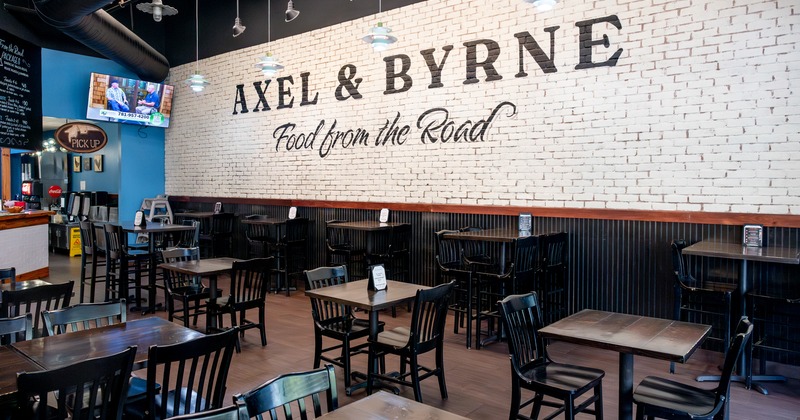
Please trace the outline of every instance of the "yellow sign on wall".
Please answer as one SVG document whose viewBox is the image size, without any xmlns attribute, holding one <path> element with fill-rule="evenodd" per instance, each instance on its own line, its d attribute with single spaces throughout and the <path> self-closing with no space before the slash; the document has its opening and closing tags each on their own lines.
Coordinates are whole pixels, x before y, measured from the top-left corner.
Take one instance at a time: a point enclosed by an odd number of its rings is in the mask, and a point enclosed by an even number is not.
<svg viewBox="0 0 800 420">
<path fill-rule="evenodd" d="M 70 257 L 80 255 L 82 251 L 81 246 L 81 242 L 80 231 L 79 227 L 74 227 L 69 229 L 69 238 L 70 236 L 69 255 Z"/>
</svg>

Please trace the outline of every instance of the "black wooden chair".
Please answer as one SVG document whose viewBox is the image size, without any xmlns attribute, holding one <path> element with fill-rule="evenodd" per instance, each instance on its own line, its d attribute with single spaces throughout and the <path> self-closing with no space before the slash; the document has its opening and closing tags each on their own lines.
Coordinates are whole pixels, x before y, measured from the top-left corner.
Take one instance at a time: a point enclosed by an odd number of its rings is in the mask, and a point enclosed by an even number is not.
<svg viewBox="0 0 800 420">
<path fill-rule="evenodd" d="M 99 248 L 95 236 L 95 230 L 90 221 L 81 221 L 79 225 L 81 242 L 81 264 L 79 302 L 84 303 L 84 290 L 87 285 L 89 288 L 89 302 L 95 302 L 96 287 L 97 283 L 105 283 L 106 278 L 105 274 L 98 274 L 98 267 L 106 267 L 106 262 L 105 255 Z"/>
<path fill-rule="evenodd" d="M 238 332 L 237 327 L 226 331 L 197 338 L 190 341 L 170 345 L 158 346 L 154 345 L 149 348 L 147 366 L 147 387 L 145 399 L 128 405 L 125 410 L 126 418 L 163 419 L 179 415 L 202 412 L 223 407 L 228 374 Z"/>
<path fill-rule="evenodd" d="M 137 348 L 133 346 L 121 352 L 105 357 L 90 359 L 57 369 L 26 373 L 19 373 L 17 378 L 18 398 L 21 404 L 18 418 L 43 420 L 55 418 L 62 419 L 70 418 L 79 419 L 122 419 L 128 383 Z M 51 396 L 55 398 L 55 402 L 47 403 Z"/>
<path fill-rule="evenodd" d="M 51 336 L 123 323 L 127 322 L 127 310 L 126 301 L 123 299 L 118 302 L 90 303 L 83 303 L 56 310 L 42 312 L 43 323 L 46 336 Z M 133 401 L 144 398 L 146 389 L 146 380 L 132 375 L 127 392 L 127 401 Z"/>
<path fill-rule="evenodd" d="M 221 298 L 217 298 L 215 303 L 209 303 L 209 311 L 218 318 L 218 325 L 223 325 L 222 319 L 224 314 L 230 314 L 231 323 L 234 327 L 238 325 L 242 338 L 246 329 L 257 328 L 260 332 L 262 346 L 267 346 L 265 323 L 265 314 L 266 296 L 268 291 L 271 267 L 273 263 L 273 257 L 267 258 L 258 258 L 245 261 L 234 262 L 232 268 L 230 295 Z M 258 309 L 258 322 L 253 321 L 246 318 L 247 309 Z M 237 352 L 241 351 L 240 345 L 237 340 L 236 345 Z M 237 324 L 237 314 L 239 319 Z"/>
<path fill-rule="evenodd" d="M 349 230 L 345 229 L 340 229 L 330 226 L 331 224 L 345 222 L 345 220 L 329 220 L 325 222 L 326 226 L 326 266 L 347 265 L 350 274 L 366 277 L 365 270 L 365 261 L 366 249 L 355 245 L 349 235 Z"/>
<path fill-rule="evenodd" d="M 126 315 L 127 311 L 125 299 L 118 302 L 92 303 L 83 303 L 56 310 L 46 310 L 42 312 L 42 316 L 45 329 L 46 336 L 52 336 L 64 333 L 96 328 L 104 326 L 117 324 L 126 322 L 127 318 Z"/>
<path fill-rule="evenodd" d="M 213 215 L 210 219 L 202 219 L 200 229 L 199 238 L 201 249 L 207 252 L 207 256 L 213 258 L 219 256 L 230 256 L 232 253 L 232 249 L 234 226 L 236 215 L 232 213 L 221 213 Z M 218 250 L 221 246 L 227 249 L 224 255 L 220 255 Z"/>
<path fill-rule="evenodd" d="M 332 365 L 327 365 L 322 368 L 310 371 L 292 373 L 281 375 L 267 382 L 248 392 L 234 395 L 234 400 L 245 401 L 249 416 L 261 419 L 263 413 L 269 413 L 268 418 L 274 419 L 283 418 L 290 419 L 296 417 L 303 419 L 308 418 L 305 400 L 309 396 L 312 401 L 314 418 L 319 418 L 323 413 L 321 402 L 321 397 L 325 397 L 327 412 L 335 411 L 338 407 L 338 396 L 334 369 Z M 283 408 L 283 417 L 278 414 L 279 408 Z M 294 405 L 297 411 L 292 410 Z"/>
<path fill-rule="evenodd" d="M 707 286 L 689 273 L 687 262 L 682 252 L 689 244 L 683 239 L 674 240 L 671 244 L 675 281 L 674 290 L 675 294 L 674 319 L 689 322 L 708 324 L 712 325 L 712 330 L 707 340 L 721 343 L 723 354 L 727 349 L 727 345 L 730 341 L 732 313 L 732 295 L 737 285 L 720 284 L 714 287 Z M 675 372 L 675 363 L 670 362 L 670 374 Z"/>
<path fill-rule="evenodd" d="M 241 401 L 234 401 L 234 405 L 198 413 L 182 415 L 170 418 L 173 420 L 248 420 L 251 418 L 248 414 L 246 405 Z"/>
<path fill-rule="evenodd" d="M 291 288 L 291 281 L 302 274 L 306 267 L 307 256 L 308 218 L 296 218 L 286 220 L 284 233 L 282 237 L 278 238 L 277 242 L 271 245 L 270 253 L 275 259 L 275 269 L 273 273 L 276 277 L 276 292 L 285 287 L 286 295 L 289 296 Z"/>
<path fill-rule="evenodd" d="M 33 321 L 31 312 L 26 314 L 11 318 L 0 318 L 0 345 L 5 345 L 20 341 L 29 340 L 33 338 Z"/>
<path fill-rule="evenodd" d="M 414 302 L 410 327 L 400 327 L 380 333 L 374 341 L 370 338 L 369 357 L 369 369 L 367 390 L 368 394 L 372 394 L 373 382 L 377 379 L 413 387 L 416 402 L 422 402 L 420 381 L 432 376 L 437 376 L 442 399 L 448 398 L 445 379 L 443 346 L 444 330 L 450 296 L 455 285 L 455 280 L 430 289 L 418 290 Z M 398 376 L 379 373 L 375 371 L 377 358 L 383 358 L 387 353 L 400 356 L 400 372 Z M 418 356 L 430 351 L 435 351 L 435 369 L 419 365 Z M 410 364 L 410 372 L 405 368 Z"/>
<path fill-rule="evenodd" d="M 103 224 L 105 240 L 105 251 L 107 266 L 107 287 L 109 296 L 115 296 L 117 300 L 125 298 L 129 302 L 133 301 L 134 305 L 140 305 L 143 300 L 142 295 L 142 274 L 149 274 L 148 266 L 151 256 L 148 250 L 135 249 L 125 246 L 125 233 L 120 226 L 109 224 Z M 120 290 L 120 282 L 127 282 L 128 290 Z M 133 295 L 127 295 L 131 287 L 135 290 Z M 128 282 L 133 274 L 133 282 Z"/>
<path fill-rule="evenodd" d="M 466 329 L 465 343 L 467 348 L 471 348 L 472 338 L 475 302 L 472 280 L 472 271 L 466 265 L 463 258 L 461 241 L 443 238 L 445 234 L 458 232 L 453 230 L 442 230 L 435 233 L 436 239 L 436 248 L 435 263 L 437 283 L 440 284 L 455 280 L 456 282 L 449 308 L 454 314 L 453 333 L 457 334 L 460 327 Z"/>
<path fill-rule="evenodd" d="M 314 369 L 319 368 L 322 360 L 334 364 L 343 368 L 345 389 L 351 388 L 351 368 L 350 357 L 355 354 L 367 353 L 368 342 L 353 346 L 353 340 L 369 337 L 369 321 L 356 318 L 351 307 L 333 302 L 316 299 L 311 297 L 312 316 L 314 323 L 315 340 Z M 305 271 L 306 283 L 306 290 L 310 290 L 347 283 L 349 279 L 347 266 L 340 266 L 336 267 L 322 267 L 312 270 Z M 323 336 L 339 341 L 335 345 L 323 348 Z M 325 353 L 338 349 L 339 355 L 335 357 L 325 355 Z M 379 323 L 379 331 L 383 330 L 384 323 Z"/>
<path fill-rule="evenodd" d="M 574 419 L 577 413 L 582 412 L 595 415 L 598 420 L 603 419 L 602 393 L 602 380 L 605 374 L 602 370 L 554 362 L 549 358 L 545 340 L 537 333 L 542 326 L 541 310 L 536 292 L 522 295 L 511 295 L 502 300 L 501 309 L 506 325 L 511 367 L 511 404 L 509 419 L 537 419 L 543 406 L 554 407 L 559 409 L 546 418 L 551 419 L 563 412 L 566 419 Z M 533 397 L 522 402 L 522 388 L 534 392 Z M 530 418 L 520 414 L 520 409 L 533 404 Z M 581 403 L 576 405 L 576 399 L 592 390 L 594 394 Z M 559 400 L 557 401 L 544 400 L 544 396 Z"/>
<path fill-rule="evenodd" d="M 206 314 L 208 309 L 206 301 L 210 296 L 210 290 L 195 276 L 163 269 L 166 299 L 166 307 L 168 314 L 168 320 L 180 319 L 185 327 L 189 327 L 189 318 L 193 317 L 193 325 L 197 325 L 199 315 Z M 199 260 L 201 255 L 198 247 L 192 248 L 172 248 L 161 251 L 163 262 L 170 263 L 184 261 Z"/>
<path fill-rule="evenodd" d="M 0 284 L 15 282 L 16 280 L 16 271 L 14 266 L 9 268 L 0 268 Z"/>
<path fill-rule="evenodd" d="M 0 306 L 0 315 L 7 317 L 16 317 L 30 312 L 33 316 L 33 336 L 38 337 L 42 335 L 41 322 L 40 320 L 42 311 L 60 309 L 69 306 L 74 284 L 73 280 L 66 283 L 48 285 L 44 285 L 27 289 L 8 291 L 10 290 L 2 291 L 2 306 Z"/>
<path fill-rule="evenodd" d="M 502 317 L 498 302 L 507 296 L 529 291 L 534 291 L 536 287 L 536 276 L 541 256 L 539 237 L 535 236 L 530 236 L 514 239 L 511 245 L 511 260 L 504 269 L 488 265 L 480 261 L 474 262 L 465 257 L 468 264 L 473 270 L 473 276 L 476 282 L 475 290 L 476 300 L 475 329 L 476 347 L 480 348 L 489 342 L 498 340 L 502 333 Z M 487 326 L 485 330 L 481 326 L 485 320 Z M 480 339 L 484 333 L 488 337 L 484 340 Z"/>
<path fill-rule="evenodd" d="M 245 234 L 247 245 L 247 258 L 258 258 L 267 257 L 271 246 L 277 243 L 277 239 L 273 228 L 268 224 L 246 223 Z M 266 215 L 252 214 L 244 217 L 245 220 L 258 221 L 256 220 L 270 218 Z"/>
<path fill-rule="evenodd" d="M 787 378 L 777 375 L 767 375 L 767 358 L 779 354 L 798 357 L 800 354 L 800 324 L 798 320 L 800 316 L 800 298 L 780 297 L 760 294 L 764 292 L 753 291 L 747 294 L 750 318 L 754 326 L 753 342 L 748 351 L 748 357 L 750 369 L 747 373 L 747 388 L 753 381 L 758 389 L 762 386 L 757 381 L 772 382 L 784 382 Z M 753 355 L 758 355 L 759 375 L 753 376 Z"/>
<path fill-rule="evenodd" d="M 391 228 L 385 248 L 376 250 L 367 256 L 367 260 L 368 264 L 384 264 L 388 278 L 399 281 L 409 282 L 410 268 L 410 245 L 412 230 L 411 224 L 402 224 Z"/>
<path fill-rule="evenodd" d="M 185 226 L 193 226 L 193 230 L 184 231 L 177 234 L 172 243 L 172 247 L 181 248 L 194 248 L 199 246 L 200 222 L 196 220 L 184 220 L 180 223 Z"/>
<path fill-rule="evenodd" d="M 542 307 L 543 321 L 544 325 L 548 325 L 567 315 L 568 308 L 567 304 L 568 292 L 566 273 L 567 266 L 566 259 L 568 234 L 563 232 L 541 235 L 542 256 L 536 276 L 536 289 Z"/>
<path fill-rule="evenodd" d="M 639 420 L 656 418 L 710 420 L 721 420 L 727 418 L 727 411 L 729 410 L 731 377 L 735 366 L 752 335 L 753 327 L 746 317 L 742 317 L 736 329 L 735 334 L 728 348 L 719 382 L 715 389 L 705 389 L 658 377 L 649 376 L 642 380 L 633 393 L 633 399 L 636 406 L 636 418 Z"/>
</svg>

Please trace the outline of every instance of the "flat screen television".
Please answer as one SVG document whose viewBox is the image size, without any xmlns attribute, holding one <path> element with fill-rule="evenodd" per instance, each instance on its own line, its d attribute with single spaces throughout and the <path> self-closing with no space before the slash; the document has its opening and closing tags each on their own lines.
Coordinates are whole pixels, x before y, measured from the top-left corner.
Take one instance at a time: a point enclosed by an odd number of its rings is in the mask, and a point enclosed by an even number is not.
<svg viewBox="0 0 800 420">
<path fill-rule="evenodd" d="M 91 73 L 87 111 L 86 118 L 93 120 L 133 124 L 165 128 L 169 126 L 174 92 L 174 86 L 170 85 L 98 73 Z"/>
</svg>

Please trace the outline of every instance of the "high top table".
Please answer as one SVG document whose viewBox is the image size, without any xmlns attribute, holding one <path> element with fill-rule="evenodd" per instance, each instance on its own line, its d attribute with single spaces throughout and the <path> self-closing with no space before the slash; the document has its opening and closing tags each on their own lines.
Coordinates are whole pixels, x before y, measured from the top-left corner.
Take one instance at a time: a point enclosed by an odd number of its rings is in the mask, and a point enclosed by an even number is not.
<svg viewBox="0 0 800 420">
<path fill-rule="evenodd" d="M 619 352 L 619 407 L 618 420 L 632 420 L 633 408 L 633 375 L 634 355 L 643 356 L 677 362 L 684 363 L 701 344 L 710 332 L 711 326 L 663 319 L 601 311 L 587 309 L 562 319 L 539 330 L 542 337 L 610 350 Z M 581 364 L 581 360 L 574 363 Z"/>
<path fill-rule="evenodd" d="M 746 247 L 739 243 L 718 242 L 709 240 L 698 242 L 683 249 L 684 254 L 697 256 L 721 258 L 741 261 L 741 268 L 737 291 L 739 295 L 740 307 L 740 315 L 747 316 L 746 295 L 751 286 L 748 281 L 748 261 L 754 261 L 783 264 L 791 264 L 796 265 L 800 264 L 800 248 L 768 246 L 758 247 Z M 755 389 L 765 395 L 769 394 L 767 389 L 756 382 L 784 382 L 787 378 L 777 375 L 752 375 L 748 357 L 744 351 L 737 367 L 739 375 L 733 376 L 730 380 L 744 383 L 749 387 L 752 381 Z M 719 375 L 705 375 L 697 378 L 698 381 L 719 381 Z"/>
</svg>

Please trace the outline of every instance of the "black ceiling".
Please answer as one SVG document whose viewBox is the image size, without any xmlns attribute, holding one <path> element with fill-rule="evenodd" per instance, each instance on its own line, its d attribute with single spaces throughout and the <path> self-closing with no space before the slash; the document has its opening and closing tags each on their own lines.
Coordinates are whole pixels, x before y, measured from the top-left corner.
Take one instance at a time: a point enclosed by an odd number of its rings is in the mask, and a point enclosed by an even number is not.
<svg viewBox="0 0 800 420">
<path fill-rule="evenodd" d="M 195 61 L 195 0 L 163 0 L 164 4 L 174 7 L 179 11 L 177 15 L 163 17 L 161 22 L 155 22 L 151 15 L 136 9 L 135 4 L 146 0 L 134 0 L 121 6 L 116 2 L 110 3 L 105 9 L 115 18 L 164 55 L 172 67 Z M 267 42 L 267 28 L 268 2 L 264 0 L 239 0 L 239 14 L 246 31 L 235 39 L 232 35 L 232 29 L 236 15 L 236 2 L 232 0 L 199 0 L 199 55 L 200 59 Z M 294 8 L 301 13 L 293 22 L 284 22 L 287 0 L 271 0 L 271 39 L 276 40 L 377 13 L 379 5 L 379 0 L 294 0 Z M 99 55 L 41 21 L 34 11 L 31 0 L 4 0 L 5 7 L 0 12 L 0 28 L 45 48 L 87 55 Z M 381 6 L 384 11 L 409 5 L 425 0 L 381 0 Z"/>
</svg>

